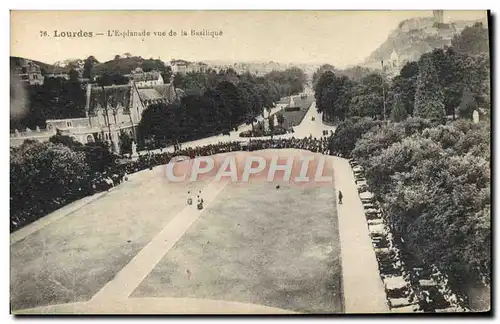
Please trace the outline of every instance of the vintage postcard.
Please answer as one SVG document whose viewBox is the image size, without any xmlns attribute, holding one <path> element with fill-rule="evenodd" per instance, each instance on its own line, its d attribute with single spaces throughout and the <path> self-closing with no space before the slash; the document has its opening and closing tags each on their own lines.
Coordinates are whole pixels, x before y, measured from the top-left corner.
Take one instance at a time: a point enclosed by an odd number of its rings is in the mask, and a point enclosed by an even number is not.
<svg viewBox="0 0 500 324">
<path fill-rule="evenodd" d="M 490 17 L 488 11 L 11 11 L 10 65 L 10 314 L 301 314 L 486 313 L 490 311 L 491 257 L 491 98 Z"/>
</svg>

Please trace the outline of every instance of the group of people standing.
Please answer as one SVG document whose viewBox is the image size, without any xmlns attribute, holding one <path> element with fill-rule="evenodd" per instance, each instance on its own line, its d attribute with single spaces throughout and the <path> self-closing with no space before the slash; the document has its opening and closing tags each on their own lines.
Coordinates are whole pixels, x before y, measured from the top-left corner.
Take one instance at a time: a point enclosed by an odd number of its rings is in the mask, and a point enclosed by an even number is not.
<svg viewBox="0 0 500 324">
<path fill-rule="evenodd" d="M 202 210 L 203 209 L 203 205 L 204 201 L 202 197 L 201 196 L 201 189 L 198 193 L 197 198 L 196 205 L 197 203 L 197 208 L 198 210 Z M 191 192 L 192 191 L 188 191 L 187 201 L 187 205 L 193 205 L 193 200 Z"/>
</svg>

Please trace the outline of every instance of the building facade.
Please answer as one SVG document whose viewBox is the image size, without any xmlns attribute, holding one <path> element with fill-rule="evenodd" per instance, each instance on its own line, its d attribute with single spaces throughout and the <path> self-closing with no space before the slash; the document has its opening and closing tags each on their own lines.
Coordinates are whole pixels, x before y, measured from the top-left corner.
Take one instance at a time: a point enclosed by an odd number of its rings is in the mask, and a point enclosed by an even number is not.
<svg viewBox="0 0 500 324">
<path fill-rule="evenodd" d="M 45 129 L 39 129 L 33 130 L 27 129 L 23 131 L 16 130 L 11 134 L 10 141 L 11 146 L 19 146 L 26 140 L 48 141 L 51 136 L 55 135 L 58 131 L 63 135 L 67 135 L 84 144 L 98 140 L 109 144 L 113 152 L 120 153 L 120 134 L 125 133 L 135 140 L 137 139 L 137 127 L 142 117 L 143 111 L 151 104 L 164 102 L 168 103 L 177 100 L 183 93 L 181 89 L 175 89 L 172 83 L 138 87 L 136 83 L 132 80 L 128 85 L 116 85 L 100 87 L 91 84 L 87 84 L 86 117 L 54 120 L 47 120 Z"/>
<path fill-rule="evenodd" d="M 154 86 L 163 85 L 164 83 L 163 77 L 162 77 L 161 73 L 157 71 L 145 72 L 139 67 L 132 72 L 131 77 L 138 88 L 145 88 Z"/>
<path fill-rule="evenodd" d="M 176 73 L 185 74 L 188 72 L 188 64 L 190 63 L 184 60 L 172 60 L 170 63 L 170 65 L 172 70 L 172 74 L 178 74 Z"/>
<path fill-rule="evenodd" d="M 43 85 L 44 81 L 44 78 L 42 74 L 39 66 L 32 61 L 23 59 L 20 66 L 16 67 L 14 70 L 14 74 L 20 78 L 21 82 L 26 83 L 30 85 Z"/>
<path fill-rule="evenodd" d="M 208 71 L 209 66 L 206 64 L 202 62 L 190 62 L 183 60 L 173 60 L 170 62 L 170 66 L 174 75 L 178 73 L 183 74 L 191 73 L 195 72 L 200 73 L 204 73 Z"/>
</svg>

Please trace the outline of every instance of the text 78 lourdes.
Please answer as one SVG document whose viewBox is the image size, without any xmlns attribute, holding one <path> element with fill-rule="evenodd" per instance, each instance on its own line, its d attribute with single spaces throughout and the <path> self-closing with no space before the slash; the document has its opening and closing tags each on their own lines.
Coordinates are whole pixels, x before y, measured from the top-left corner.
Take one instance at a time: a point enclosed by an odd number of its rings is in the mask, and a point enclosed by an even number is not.
<svg viewBox="0 0 500 324">
<path fill-rule="evenodd" d="M 216 37 L 223 36 L 223 31 L 219 30 L 202 29 L 200 30 L 193 29 L 176 31 L 172 29 L 168 31 L 154 31 L 142 30 L 138 31 L 124 30 L 107 30 L 107 33 L 96 33 L 92 31 L 85 31 L 81 30 L 77 31 L 68 31 L 54 30 L 53 34 L 55 38 L 90 38 L 96 36 L 121 37 L 123 38 L 132 37 L 148 37 L 152 36 L 171 37 L 182 36 L 209 37 L 215 38 Z M 41 31 L 40 33 L 42 37 L 49 35 L 46 31 Z"/>
</svg>

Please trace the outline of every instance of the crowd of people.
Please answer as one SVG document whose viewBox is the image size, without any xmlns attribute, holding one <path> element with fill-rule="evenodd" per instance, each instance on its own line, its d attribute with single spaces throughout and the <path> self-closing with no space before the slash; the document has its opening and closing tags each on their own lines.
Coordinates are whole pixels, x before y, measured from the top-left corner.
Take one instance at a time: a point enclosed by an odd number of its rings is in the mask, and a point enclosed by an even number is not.
<svg viewBox="0 0 500 324">
<path fill-rule="evenodd" d="M 328 155 L 330 154 L 329 145 L 328 146 L 329 141 L 328 137 L 325 136 L 318 138 L 310 136 L 305 138 L 296 138 L 294 137 L 286 139 L 275 139 L 257 140 L 253 140 L 248 143 L 248 150 L 252 151 L 264 149 L 280 149 L 287 148 L 307 150 L 312 152 L 324 154 Z"/>
<path fill-rule="evenodd" d="M 251 140 L 247 142 L 241 142 L 237 141 L 229 142 L 220 142 L 216 144 L 201 146 L 181 148 L 178 146 L 174 152 L 165 152 L 140 154 L 138 158 L 134 160 L 123 160 L 115 164 L 108 170 L 102 173 L 98 174 L 92 179 L 88 194 L 94 194 L 98 192 L 106 191 L 129 179 L 127 175 L 169 163 L 171 159 L 177 156 L 186 156 L 191 158 L 238 151 L 254 151 L 266 149 L 300 149 L 323 154 L 333 154 L 329 148 L 329 138 L 325 136 L 317 138 L 311 136 L 306 138 L 268 139 Z"/>
</svg>

